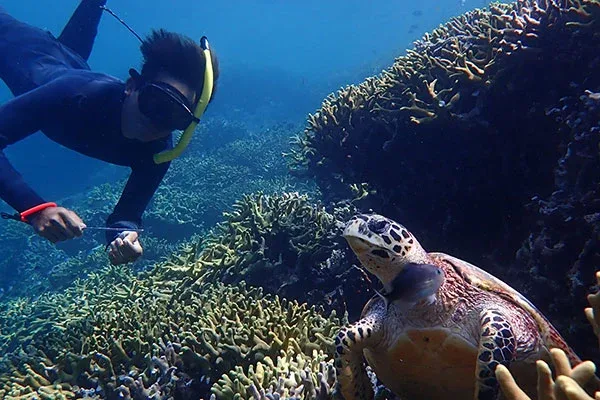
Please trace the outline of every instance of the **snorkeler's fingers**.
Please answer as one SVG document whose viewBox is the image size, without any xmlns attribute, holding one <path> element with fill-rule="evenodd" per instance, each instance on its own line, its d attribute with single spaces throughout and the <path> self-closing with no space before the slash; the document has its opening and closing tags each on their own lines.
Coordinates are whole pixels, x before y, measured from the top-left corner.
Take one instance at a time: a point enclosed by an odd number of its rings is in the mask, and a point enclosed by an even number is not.
<svg viewBox="0 0 600 400">
<path fill-rule="evenodd" d="M 108 254 L 109 260 L 112 263 L 110 264 L 117 265 L 118 263 L 118 261 L 116 257 L 117 257 L 115 252 L 111 250 L 110 250 Z"/>
<path fill-rule="evenodd" d="M 118 264 L 123 262 L 123 255 L 121 251 L 121 247 L 123 246 L 123 242 L 121 238 L 118 237 L 110 243 L 109 248 L 110 248 L 109 253 L 109 257 L 112 263 L 114 264 Z"/>
<path fill-rule="evenodd" d="M 124 258 L 128 260 L 131 260 L 135 258 L 136 254 L 134 247 L 134 245 L 135 244 L 131 243 L 127 238 L 123 240 L 123 245 L 121 249 L 121 253 L 122 253 Z"/>
<path fill-rule="evenodd" d="M 80 236 L 83 234 L 83 230 L 86 226 L 79 216 L 75 212 L 66 209 L 60 213 L 60 214 L 64 222 L 66 227 L 70 233 L 74 236 Z"/>
<path fill-rule="evenodd" d="M 37 233 L 41 236 L 53 243 L 56 243 L 60 241 L 60 238 L 50 229 L 44 229 L 46 228 L 39 230 Z"/>
<path fill-rule="evenodd" d="M 504 365 L 501 364 L 496 367 L 495 374 L 505 398 L 509 400 L 531 400 L 519 386 L 518 386 L 510 372 Z"/>
<path fill-rule="evenodd" d="M 49 226 L 45 228 L 49 233 L 57 239 L 57 241 L 63 241 L 71 238 L 72 234 L 68 230 L 66 226 L 61 218 L 57 219 L 53 218 L 49 220 Z"/>
<path fill-rule="evenodd" d="M 124 243 L 122 251 L 123 255 L 129 260 L 127 261 L 133 261 L 142 255 L 143 249 L 140 243 L 137 239 L 132 243 L 128 237 L 123 240 Z"/>
<path fill-rule="evenodd" d="M 126 239 L 131 243 L 133 243 L 137 241 L 138 239 L 138 232 L 136 231 L 124 231 L 122 234 L 124 235 L 123 239 L 125 240 Z"/>
</svg>

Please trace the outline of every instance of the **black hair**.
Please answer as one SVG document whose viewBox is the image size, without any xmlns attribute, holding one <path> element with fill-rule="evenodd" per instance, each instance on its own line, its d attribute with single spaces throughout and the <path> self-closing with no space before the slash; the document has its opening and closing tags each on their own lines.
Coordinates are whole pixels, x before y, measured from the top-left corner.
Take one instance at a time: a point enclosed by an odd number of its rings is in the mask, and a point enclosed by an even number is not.
<svg viewBox="0 0 600 400">
<path fill-rule="evenodd" d="M 206 62 L 203 51 L 199 44 L 184 35 L 160 29 L 152 31 L 143 41 L 140 47 L 143 58 L 141 74 L 144 80 L 153 80 L 159 73 L 163 72 L 191 87 L 199 98 L 203 88 L 205 64 Z M 219 73 L 217 58 L 211 47 L 210 51 L 213 68 L 214 83 L 213 94 L 214 94 Z"/>
</svg>

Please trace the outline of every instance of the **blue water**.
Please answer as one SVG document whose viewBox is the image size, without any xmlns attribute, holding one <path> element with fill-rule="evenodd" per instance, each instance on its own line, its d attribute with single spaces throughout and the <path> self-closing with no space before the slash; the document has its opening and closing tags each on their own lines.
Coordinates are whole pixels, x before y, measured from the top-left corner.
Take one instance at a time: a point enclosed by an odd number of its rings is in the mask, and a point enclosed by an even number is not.
<svg viewBox="0 0 600 400">
<path fill-rule="evenodd" d="M 158 27 L 197 39 L 206 35 L 219 60 L 220 78 L 215 96 L 184 156 L 175 161 L 146 210 L 141 240 L 145 255 L 130 265 L 136 273 L 171 255 L 181 242 L 192 241 L 198 256 L 211 228 L 247 194 L 301 192 L 316 206 L 331 207 L 329 195 L 354 178 L 363 179 L 352 170 L 363 168 L 378 186 L 366 187 L 387 210 L 397 210 L 428 251 L 442 251 L 506 275 L 495 274 L 525 294 L 536 294 L 535 305 L 572 337 L 589 328 L 581 311 L 579 320 L 571 316 L 571 299 L 590 288 L 586 267 L 598 269 L 598 208 L 585 202 L 598 193 L 584 188 L 597 179 L 598 163 L 591 164 L 599 143 L 593 141 L 593 158 L 586 151 L 592 142 L 586 134 L 600 130 L 591 115 L 600 108 L 600 84 L 588 74 L 564 73 L 575 59 L 585 72 L 600 64 L 593 34 L 578 43 L 548 39 L 553 43 L 566 43 L 582 54 L 591 49 L 591 57 L 556 56 L 555 46 L 525 47 L 524 55 L 536 54 L 529 78 L 510 63 L 490 92 L 470 89 L 459 94 L 474 106 L 465 112 L 448 107 L 455 115 L 447 126 L 443 117 L 431 125 L 437 135 L 419 136 L 396 120 L 390 123 L 395 137 L 384 142 L 379 120 L 356 134 L 376 145 L 371 154 L 350 136 L 324 135 L 323 147 L 344 148 L 331 160 L 325 155 L 314 160 L 317 179 L 292 173 L 281 154 L 291 151 L 290 138 L 306 127 L 307 115 L 318 110 L 325 98 L 344 86 L 360 83 L 386 69 L 427 32 L 472 9 L 487 6 L 488 0 L 336 0 L 274 1 L 109 0 L 107 5 L 143 37 Z M 234 249 L 231 254 L 265 257 L 240 275 L 232 266 L 217 279 L 229 285 L 239 279 L 285 298 L 327 305 L 356 321 L 369 293 L 378 283 L 350 266 L 350 250 L 343 244 L 303 244 L 324 222 L 296 222 L 272 216 L 265 228 L 252 216 L 251 228 L 228 227 L 253 246 L 251 250 Z M 73 286 L 73 282 L 107 265 L 104 231 L 88 229 L 82 237 L 55 245 L 35 234 L 27 224 L 0 220 L 0 350 L 0 398 L 6 378 L 3 370 L 22 348 L 46 345 L 46 328 L 50 344 L 60 334 L 42 326 L 31 340 L 26 332 L 45 320 L 43 312 L 30 319 L 28 305 L 45 305 L 46 296 Z M 82 214 L 89 226 L 102 227 L 118 196 L 117 189 L 129 175 L 129 169 L 108 164 L 70 151 L 37 133 L 3 150 L 28 184 L 44 198 Z M 93 70 L 127 80 L 129 68 L 141 69 L 139 42 L 122 24 L 105 12 L 89 63 Z M 80 0 L 6 0 L 1 4 L 13 17 L 58 35 Z M 207 392 L 203 374 L 177 388 L 184 394 L 189 383 L 196 380 L 189 393 Z M 88 328 L 103 321 L 83 307 L 79 311 Z M 393 300 L 400 292 L 396 278 L 383 296 Z M 456 80 L 456 85 L 490 85 L 490 80 Z M 13 97 L 0 80 L 0 105 Z M 22 315 L 16 316 L 14 298 L 25 297 Z M 81 385 L 84 391 L 101 387 L 91 380 Z M 50 376 L 61 369 L 38 363 Z M 186 264 L 195 256 L 177 249 Z M 434 96 L 437 113 L 447 103 Z M 358 197 L 342 206 L 362 207 Z M 86 295 L 76 299 L 75 308 L 89 301 Z M 187 286 L 191 273 L 178 270 Z M 561 101 L 538 102 L 546 94 Z M 0 199 L 0 211 L 14 211 Z M 574 265 L 566 274 L 553 266 L 566 267 Z M 500 147 L 501 142 L 518 143 L 513 147 Z M 55 327 L 51 312 L 46 327 Z M 570 127 L 576 140 L 557 138 L 570 135 Z M 387 184 L 399 193 L 386 194 Z M 173 291 L 180 301 L 188 294 Z M 553 73 L 539 73 L 546 64 Z M 576 32 L 588 25 L 574 23 Z M 554 164 L 565 168 L 555 175 Z M 393 233 L 381 239 L 390 244 Z M 535 179 L 535 188 L 523 189 Z M 264 237 L 252 237 L 254 228 Z M 590 347 L 569 338 L 569 343 Z M 410 263 L 421 272 L 424 265 Z M 59 294 L 56 308 L 62 313 Z M 127 369 L 131 377 L 140 372 Z M 63 356 L 49 354 L 54 361 Z M 307 251 L 293 253 L 306 245 Z"/>
<path fill-rule="evenodd" d="M 206 116 L 261 126 L 278 121 L 301 122 L 309 112 L 316 110 L 325 96 L 345 85 L 362 81 L 365 77 L 374 75 L 389 65 L 423 34 L 452 17 L 473 8 L 485 6 L 486 2 L 481 0 L 427 0 L 415 2 L 401 0 L 301 1 L 251 1 L 204 2 L 177 0 L 161 1 L 132 0 L 124 2 L 109 1 L 108 5 L 142 36 L 154 28 L 163 28 L 183 33 L 195 39 L 205 34 L 218 54 L 221 71 L 218 94 Z M 58 198 L 71 195 L 116 176 L 122 178 L 127 171 L 76 154 L 49 141 L 41 134 L 36 134 L 7 149 L 6 154 L 32 187 L 47 198 Z M 141 66 L 137 40 L 125 28 L 106 13 L 100 23 L 99 32 L 89 63 L 92 69 L 125 79 L 128 68 Z M 2 2 L 8 12 L 17 18 L 58 35 L 79 1 L 71 0 L 10 1 Z M 0 103 L 12 97 L 0 81 Z M 69 168 L 77 162 L 78 168 Z"/>
</svg>

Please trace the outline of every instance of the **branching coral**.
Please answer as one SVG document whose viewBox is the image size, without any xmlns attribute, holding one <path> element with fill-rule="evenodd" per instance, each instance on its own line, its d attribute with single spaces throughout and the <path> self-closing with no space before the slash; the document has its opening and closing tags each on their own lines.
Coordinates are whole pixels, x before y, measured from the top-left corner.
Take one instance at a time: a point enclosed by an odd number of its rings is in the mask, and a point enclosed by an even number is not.
<svg viewBox="0 0 600 400">
<path fill-rule="evenodd" d="M 80 396 L 83 391 L 97 393 L 104 397 L 138 398 L 153 393 L 153 398 L 165 399 L 175 394 L 199 396 L 209 389 L 210 384 L 236 367 L 246 369 L 257 362 L 283 355 L 300 363 L 302 369 L 330 358 L 333 351 L 330 338 L 342 322 L 334 314 L 329 318 L 322 317 L 317 309 L 273 297 L 265 297 L 260 289 L 250 289 L 243 286 L 227 286 L 190 279 L 184 270 L 177 276 L 163 265 L 136 278 L 125 269 L 112 267 L 81 281 L 63 295 L 55 295 L 40 299 L 30 304 L 31 316 L 3 320 L 2 332 L 11 332 L 11 336 L 3 341 L 5 355 L 2 359 L 3 374 L 0 378 L 0 393 L 5 397 L 16 397 L 41 392 L 57 385 L 70 396 Z M 267 372 L 268 377 L 279 377 L 277 372 Z M 164 280 L 163 271 L 168 272 L 169 280 Z M 313 355 L 320 361 L 312 362 Z"/>
<path fill-rule="evenodd" d="M 329 212 L 321 205 L 313 205 L 308 196 L 293 192 L 280 195 L 267 195 L 259 192 L 244 197 L 235 203 L 231 211 L 224 213 L 225 221 L 219 224 L 202 243 L 202 251 L 180 259 L 170 268 L 187 269 L 188 274 L 195 279 L 199 278 L 217 280 L 228 283 L 235 283 L 243 280 L 252 285 L 261 285 L 267 292 L 313 304 L 318 304 L 343 312 L 346 308 L 345 299 L 351 303 L 347 306 L 357 312 L 367 297 L 365 283 L 358 272 L 349 268 L 343 255 L 348 250 L 339 234 L 343 223 L 354 211 L 354 206 L 340 203 Z M 351 288 L 361 294 L 344 295 L 344 288 Z"/>
<path fill-rule="evenodd" d="M 226 374 L 213 386 L 212 390 L 218 400 L 231 400 L 235 398 L 240 398 L 256 400 L 272 400 L 280 398 L 293 398 L 311 400 L 323 400 L 330 399 L 332 395 L 332 388 L 335 383 L 335 370 L 330 355 L 314 350 L 311 359 L 301 356 L 287 355 L 283 357 L 278 357 L 276 363 L 269 357 L 249 367 L 246 374 L 240 366 Z"/>
<path fill-rule="evenodd" d="M 594 294 L 588 295 L 588 301 L 591 307 L 585 308 L 585 315 L 593 329 L 594 333 L 599 341 L 599 348 L 600 346 L 600 290 Z M 597 284 L 600 288 L 600 272 L 596 272 L 596 278 Z"/>
<path fill-rule="evenodd" d="M 332 267 L 339 266 L 336 245 L 340 221 L 353 211 L 353 207 L 340 205 L 330 213 L 297 193 L 269 196 L 260 193 L 242 198 L 208 239 L 184 244 L 177 253 L 138 276 L 125 267 L 108 267 L 81 280 L 63 294 L 44 295 L 37 300 L 9 305 L 0 321 L 0 349 L 3 353 L 0 387 L 4 396 L 36 395 L 57 385 L 70 396 L 80 396 L 85 393 L 106 397 L 134 398 L 149 396 L 158 399 L 207 393 L 211 384 L 221 377 L 223 381 L 214 390 L 244 392 L 268 396 L 278 393 L 295 393 L 310 397 L 316 392 L 326 397 L 332 374 L 318 376 L 322 369 L 329 371 L 333 349 L 331 338 L 342 323 L 333 312 L 329 318 L 322 317 L 324 310 L 264 295 L 262 289 L 247 289 L 241 277 L 250 277 L 253 268 L 271 263 L 273 268 L 282 270 L 272 275 L 278 287 L 284 282 L 283 278 L 304 264 L 305 277 L 328 275 L 339 286 L 349 282 L 332 274 Z M 265 378 L 248 382 L 259 361 Z M 326 286 L 318 288 L 313 287 L 319 300 L 324 304 Z M 318 260 L 323 264 L 317 275 L 310 271 Z M 236 286 L 224 285 L 215 280 L 236 281 Z M 237 279 L 224 273 L 233 268 Z M 15 308 L 25 311 L 28 315 L 20 314 Z"/>
<path fill-rule="evenodd" d="M 312 168 L 328 159 L 338 164 L 348 156 L 355 156 L 357 144 L 362 151 L 370 150 L 369 146 L 380 145 L 385 141 L 402 139 L 394 136 L 410 122 L 421 124 L 440 118 L 464 118 L 477 111 L 475 99 L 493 85 L 496 78 L 509 70 L 512 62 L 521 63 L 532 54 L 537 55 L 548 46 L 550 40 L 559 39 L 554 35 L 564 35 L 564 39 L 592 32 L 597 23 L 594 18 L 600 6 L 597 1 L 570 0 L 559 4 L 553 1 L 522 0 L 510 5 L 493 3 L 488 10 L 474 10 L 452 20 L 424 36 L 406 56 L 399 57 L 390 68 L 356 86 L 350 85 L 327 97 L 318 111 L 308 117 L 308 126 L 302 136 L 296 138 L 296 149 L 289 154 L 292 167 L 310 164 Z"/>
<path fill-rule="evenodd" d="M 552 349 L 551 353 L 553 365 L 556 369 L 556 382 L 552 377 L 552 371 L 546 362 L 541 360 L 537 362 L 538 385 L 538 400 L 560 399 L 566 395 L 566 398 L 570 400 L 593 400 L 582 388 L 595 377 L 595 365 L 590 361 L 586 361 L 572 368 L 566 355 L 561 349 Z M 496 375 L 506 399 L 509 400 L 531 400 L 518 386 L 507 368 L 503 365 L 499 365 L 496 370 Z"/>
<path fill-rule="evenodd" d="M 558 328 L 567 333 L 567 338 L 576 348 L 587 353 L 587 357 L 597 359 L 600 353 L 594 344 L 594 340 L 587 335 L 589 327 L 583 315 L 570 312 L 575 307 L 585 307 L 584 296 L 595 283 L 589 279 L 597 268 L 600 261 L 600 207 L 598 201 L 600 197 L 600 158 L 598 152 L 600 141 L 600 99 L 593 94 L 600 91 L 600 81 L 596 76 L 589 79 L 590 84 L 596 77 L 596 86 L 592 86 L 591 91 L 584 86 L 572 84 L 576 94 L 564 97 L 556 104 L 547 110 L 548 115 L 560 122 L 560 130 L 556 133 L 565 138 L 560 147 L 560 157 L 555 165 L 552 189 L 533 197 L 527 206 L 528 211 L 527 220 L 536 220 L 517 254 L 517 264 L 510 272 L 512 282 L 526 282 L 521 291 L 536 304 L 543 305 L 545 314 L 558 322 Z"/>
</svg>

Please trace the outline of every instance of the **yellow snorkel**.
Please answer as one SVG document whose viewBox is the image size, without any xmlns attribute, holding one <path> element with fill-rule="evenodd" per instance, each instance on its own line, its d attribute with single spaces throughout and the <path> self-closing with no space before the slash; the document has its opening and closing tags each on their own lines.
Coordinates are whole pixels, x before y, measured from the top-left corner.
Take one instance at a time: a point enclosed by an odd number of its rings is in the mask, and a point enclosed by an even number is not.
<svg viewBox="0 0 600 400">
<path fill-rule="evenodd" d="M 198 101 L 193 113 L 196 118 L 185 130 L 181 136 L 176 146 L 172 149 L 164 151 L 154 155 L 153 159 L 156 164 L 159 164 L 170 161 L 179 156 L 189 144 L 196 127 L 207 106 L 212 94 L 214 81 L 213 78 L 213 68 L 209 46 L 207 38 L 204 35 L 200 40 L 200 45 L 203 50 L 205 58 L 205 68 L 204 81 L 202 93 Z"/>
</svg>

